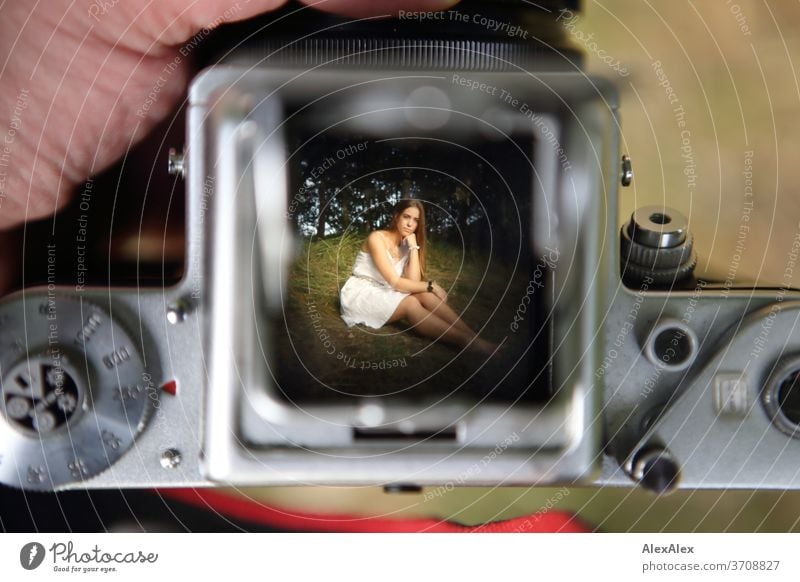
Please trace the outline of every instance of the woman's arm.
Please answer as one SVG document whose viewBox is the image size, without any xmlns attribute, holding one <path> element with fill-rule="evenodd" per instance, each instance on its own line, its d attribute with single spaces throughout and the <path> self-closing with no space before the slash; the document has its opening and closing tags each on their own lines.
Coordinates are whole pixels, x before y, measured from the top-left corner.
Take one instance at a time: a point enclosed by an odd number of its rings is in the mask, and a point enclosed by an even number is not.
<svg viewBox="0 0 800 582">
<path fill-rule="evenodd" d="M 367 245 L 371 256 L 379 272 L 392 288 L 398 291 L 409 293 L 421 293 L 427 291 L 427 282 L 415 281 L 398 275 L 392 266 L 387 255 L 387 249 L 384 241 L 379 232 L 375 231 L 368 236 Z"/>
<path fill-rule="evenodd" d="M 404 270 L 404 275 L 412 281 L 421 281 L 422 277 L 419 260 L 419 251 L 416 247 L 418 246 L 415 235 L 413 233 L 404 239 L 409 248 L 409 257 Z"/>
</svg>

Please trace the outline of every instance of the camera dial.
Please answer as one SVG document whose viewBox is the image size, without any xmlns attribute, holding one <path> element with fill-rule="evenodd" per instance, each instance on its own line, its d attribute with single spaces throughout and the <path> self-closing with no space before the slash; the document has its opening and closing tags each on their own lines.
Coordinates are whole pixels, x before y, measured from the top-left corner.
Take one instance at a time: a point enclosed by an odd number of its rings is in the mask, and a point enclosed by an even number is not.
<svg viewBox="0 0 800 582">
<path fill-rule="evenodd" d="M 6 303 L 0 308 L 0 325 L 3 331 L 0 348 L 0 482 L 29 489 L 52 490 L 89 479 L 111 466 L 128 450 L 146 423 L 157 402 L 157 393 L 149 382 L 143 359 L 128 333 L 105 311 L 85 300 L 78 301 L 49 292 L 38 296 L 31 294 Z"/>
</svg>

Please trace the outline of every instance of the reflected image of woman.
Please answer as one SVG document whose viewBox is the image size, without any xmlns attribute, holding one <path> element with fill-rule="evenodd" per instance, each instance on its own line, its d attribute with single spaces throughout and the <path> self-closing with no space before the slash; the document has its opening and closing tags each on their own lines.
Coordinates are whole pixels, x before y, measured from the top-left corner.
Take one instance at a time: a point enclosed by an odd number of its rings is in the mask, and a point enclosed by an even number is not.
<svg viewBox="0 0 800 582">
<path fill-rule="evenodd" d="M 486 354 L 493 353 L 498 346 L 477 336 L 447 304 L 447 292 L 432 280 L 424 280 L 425 266 L 425 215 L 422 203 L 413 199 L 402 199 L 394 206 L 391 222 L 387 229 L 371 232 L 357 255 L 352 273 L 340 292 L 342 318 L 349 327 L 360 323 L 375 329 L 404 319 L 421 335 Z"/>
</svg>

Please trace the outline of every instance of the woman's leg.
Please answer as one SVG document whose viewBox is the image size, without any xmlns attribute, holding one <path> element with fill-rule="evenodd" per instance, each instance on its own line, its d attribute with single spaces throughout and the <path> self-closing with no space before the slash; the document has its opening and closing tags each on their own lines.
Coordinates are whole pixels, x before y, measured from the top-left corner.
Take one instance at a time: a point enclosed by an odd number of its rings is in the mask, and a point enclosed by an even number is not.
<svg viewBox="0 0 800 582">
<path fill-rule="evenodd" d="M 414 295 L 424 307 L 444 320 L 466 333 L 476 335 L 469 327 L 449 305 L 441 300 L 433 293 L 424 292 Z"/>
<path fill-rule="evenodd" d="M 408 295 L 398 306 L 388 322 L 393 322 L 404 319 L 411 323 L 415 331 L 424 336 L 465 347 L 469 346 L 474 350 L 489 353 L 493 352 L 494 346 L 476 337 L 473 332 L 460 329 L 431 312 L 422 305 L 415 295 Z"/>
</svg>

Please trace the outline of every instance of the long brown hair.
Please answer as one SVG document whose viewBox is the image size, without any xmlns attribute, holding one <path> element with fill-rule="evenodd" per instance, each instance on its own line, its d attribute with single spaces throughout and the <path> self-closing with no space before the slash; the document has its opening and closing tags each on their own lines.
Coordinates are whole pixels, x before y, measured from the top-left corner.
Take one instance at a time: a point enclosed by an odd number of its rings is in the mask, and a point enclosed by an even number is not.
<svg viewBox="0 0 800 582">
<path fill-rule="evenodd" d="M 426 265 L 425 260 L 426 256 L 425 213 L 424 206 L 419 200 L 413 199 L 401 199 L 394 205 L 391 226 L 393 229 L 397 228 L 397 222 L 404 210 L 412 207 L 418 209 L 419 213 L 419 220 L 415 234 L 417 242 L 419 246 L 419 257 L 420 271 L 423 278 L 425 277 L 425 271 Z"/>
</svg>

